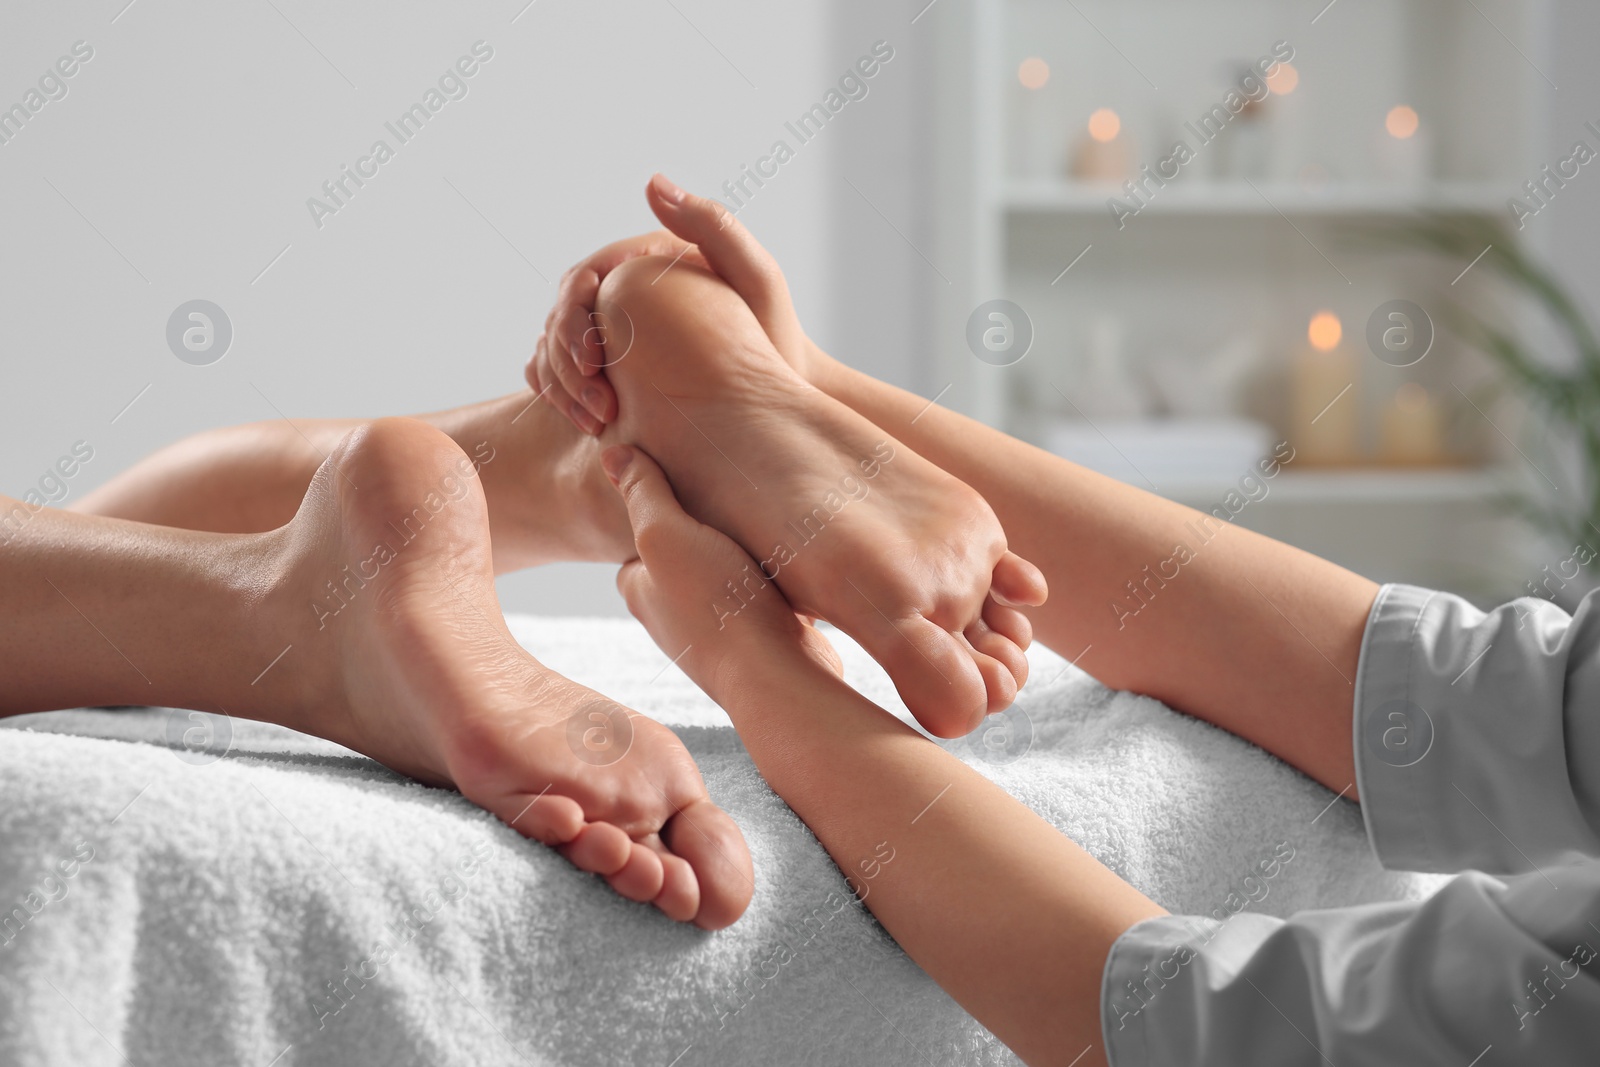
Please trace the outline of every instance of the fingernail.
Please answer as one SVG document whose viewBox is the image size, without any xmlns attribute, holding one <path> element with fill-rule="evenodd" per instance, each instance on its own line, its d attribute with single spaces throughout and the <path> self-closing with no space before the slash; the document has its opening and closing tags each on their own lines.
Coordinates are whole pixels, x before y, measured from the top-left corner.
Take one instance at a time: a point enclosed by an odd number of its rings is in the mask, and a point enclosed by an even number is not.
<svg viewBox="0 0 1600 1067">
<path fill-rule="evenodd" d="M 575 367 L 581 369 L 585 362 L 580 343 L 574 340 L 569 346 L 569 352 Z"/>
<path fill-rule="evenodd" d="M 604 421 L 604 398 L 596 386 L 586 386 L 581 390 L 580 399 L 583 405 L 597 420 Z"/>
<path fill-rule="evenodd" d="M 597 437 L 604 428 L 603 424 L 576 402 L 569 405 L 569 416 L 584 432 Z"/>
<path fill-rule="evenodd" d="M 673 204 L 681 204 L 684 200 L 686 195 L 684 191 L 663 174 L 657 173 L 652 178 L 652 183 L 658 193 Z"/>
<path fill-rule="evenodd" d="M 601 456 L 602 467 L 613 485 L 619 484 L 621 475 L 631 463 L 633 457 L 632 450 L 624 446 L 616 446 L 605 450 Z"/>
</svg>

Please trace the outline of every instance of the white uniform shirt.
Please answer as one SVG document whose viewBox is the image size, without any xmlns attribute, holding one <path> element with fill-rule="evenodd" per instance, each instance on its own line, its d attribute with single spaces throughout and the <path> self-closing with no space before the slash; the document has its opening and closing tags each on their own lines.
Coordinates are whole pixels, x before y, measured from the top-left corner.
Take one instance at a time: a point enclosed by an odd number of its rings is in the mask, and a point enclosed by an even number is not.
<svg viewBox="0 0 1600 1067">
<path fill-rule="evenodd" d="M 1367 836 L 1387 868 L 1460 874 L 1428 900 L 1309 911 L 1284 920 L 1246 913 L 1224 921 L 1168 916 L 1140 923 L 1120 937 L 1107 957 L 1102 988 L 1102 1027 L 1112 1067 L 1140 1065 L 1403 1065 L 1600 1064 L 1600 593 L 1588 597 L 1571 617 L 1548 602 L 1526 597 L 1486 614 L 1457 596 L 1401 585 L 1383 587 L 1368 619 L 1356 682 L 1354 733 L 1358 787 Z"/>
</svg>

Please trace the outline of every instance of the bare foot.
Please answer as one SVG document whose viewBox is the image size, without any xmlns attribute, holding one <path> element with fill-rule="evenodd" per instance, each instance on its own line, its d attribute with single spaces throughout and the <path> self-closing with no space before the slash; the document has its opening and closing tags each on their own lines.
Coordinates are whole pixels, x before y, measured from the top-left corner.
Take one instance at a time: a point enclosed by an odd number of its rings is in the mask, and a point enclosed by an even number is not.
<svg viewBox="0 0 1600 1067">
<path fill-rule="evenodd" d="M 655 256 L 626 261 L 605 277 L 596 310 L 612 332 L 605 342 L 620 415 L 601 436 L 604 443 L 638 443 L 660 462 L 685 508 L 697 518 L 728 533 L 752 555 L 798 611 L 829 620 L 861 643 L 888 672 L 907 705 L 926 728 L 942 737 L 960 736 L 1012 701 L 1026 676 L 1027 623 L 1005 603 L 1030 597 L 1037 572 L 1007 550 L 1002 528 L 981 496 L 840 403 L 811 387 L 785 363 L 739 296 L 706 270 Z M 764 576 L 751 573 L 709 597 L 708 607 L 730 626 Z"/>
<path fill-rule="evenodd" d="M 443 433 L 417 421 L 385 418 L 349 434 L 315 475 L 295 520 L 278 533 L 286 578 L 273 600 L 292 605 L 317 632 L 296 645 L 313 653 L 303 690 L 306 705 L 318 709 L 299 725 L 426 782 L 452 786 L 527 836 L 559 848 L 576 866 L 602 875 L 625 898 L 652 902 L 670 917 L 709 928 L 725 927 L 742 913 L 754 892 L 748 849 L 733 820 L 711 802 L 692 758 L 670 730 L 550 671 L 515 644 L 495 598 L 486 499 L 469 457 Z"/>
</svg>

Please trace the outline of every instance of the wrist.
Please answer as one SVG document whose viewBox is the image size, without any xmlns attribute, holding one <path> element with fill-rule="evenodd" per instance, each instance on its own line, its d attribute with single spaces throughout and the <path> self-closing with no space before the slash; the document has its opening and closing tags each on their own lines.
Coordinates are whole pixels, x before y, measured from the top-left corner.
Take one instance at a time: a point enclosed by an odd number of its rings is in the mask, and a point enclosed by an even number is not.
<svg viewBox="0 0 1600 1067">
<path fill-rule="evenodd" d="M 822 676 L 838 678 L 823 652 L 827 640 L 791 615 L 793 627 L 775 627 L 765 620 L 730 620 L 725 639 L 712 651 L 713 659 L 706 672 L 708 694 L 731 714 L 735 713 L 733 705 L 746 706 L 752 699 L 763 702 L 774 696 L 794 694 L 797 685 Z"/>
<path fill-rule="evenodd" d="M 840 399 L 842 393 L 846 391 L 848 379 L 853 372 L 850 368 L 830 355 L 807 336 L 805 340 L 806 352 L 802 374 L 811 385 L 834 399 Z"/>
</svg>

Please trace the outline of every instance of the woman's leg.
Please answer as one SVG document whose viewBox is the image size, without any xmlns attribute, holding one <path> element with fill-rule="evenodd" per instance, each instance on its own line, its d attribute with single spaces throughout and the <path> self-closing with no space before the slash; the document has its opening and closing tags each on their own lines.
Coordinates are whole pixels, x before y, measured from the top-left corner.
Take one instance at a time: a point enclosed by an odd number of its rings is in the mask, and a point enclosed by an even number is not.
<svg viewBox="0 0 1600 1067">
<path fill-rule="evenodd" d="M 232 535 L 189 531 L 0 502 L 0 714 L 121 703 L 191 708 L 274 722 L 333 740 L 431 784 L 450 785 L 527 836 L 558 846 L 577 866 L 602 874 L 624 895 L 709 927 L 727 925 L 744 909 L 753 890 L 748 853 L 736 826 L 710 802 L 693 760 L 671 731 L 551 672 L 522 650 L 508 632 L 494 593 L 486 502 L 471 457 L 438 431 L 411 420 L 379 420 L 338 442 L 311 478 L 293 518 L 270 533 Z M 621 756 L 596 759 L 569 741 L 568 720 L 593 714 L 630 723 L 632 744 Z"/>
<path fill-rule="evenodd" d="M 626 522 L 595 462 L 596 442 L 527 390 L 505 397 L 417 418 L 446 432 L 474 460 L 489 501 L 496 573 L 503 573 L 558 560 L 623 561 L 633 555 Z M 315 472 L 343 437 L 370 419 L 282 419 L 201 432 L 156 452 L 83 497 L 69 510 L 185 529 L 227 533 L 263 532 L 283 525 L 293 517 Z"/>
<path fill-rule="evenodd" d="M 1044 607 L 1028 609 L 1037 638 L 1111 687 L 1145 693 L 1255 742 L 1335 790 L 1355 796 L 1352 726 L 1355 675 L 1364 626 L 1378 587 L 1373 582 L 1315 556 L 1086 469 L 845 366 L 815 349 L 809 362 L 813 384 L 851 407 L 980 492 L 999 516 L 1012 549 L 1042 568 L 1052 593 Z"/>
</svg>

